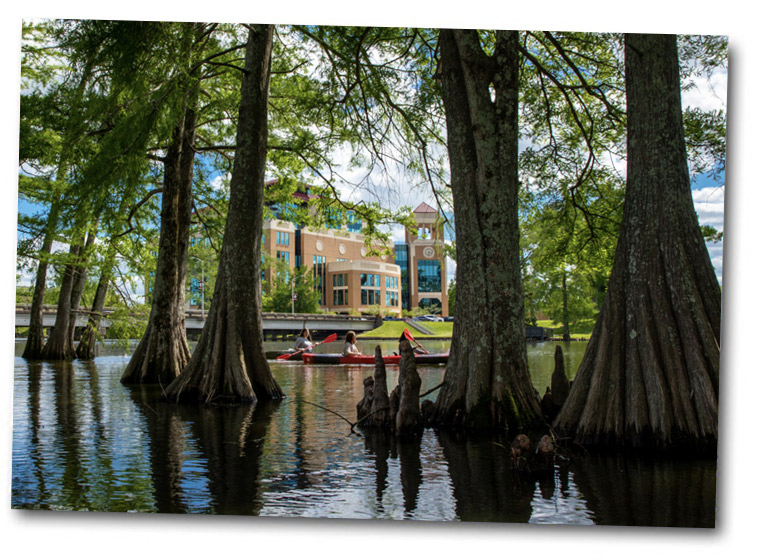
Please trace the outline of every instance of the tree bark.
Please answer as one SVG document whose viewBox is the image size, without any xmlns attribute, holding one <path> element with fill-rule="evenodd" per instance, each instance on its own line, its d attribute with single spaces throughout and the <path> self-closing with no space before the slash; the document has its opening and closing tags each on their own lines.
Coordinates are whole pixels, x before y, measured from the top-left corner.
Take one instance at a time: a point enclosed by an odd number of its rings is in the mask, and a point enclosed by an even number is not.
<svg viewBox="0 0 766 560">
<path fill-rule="evenodd" d="M 83 360 L 89 360 L 94 358 L 97 338 L 109 284 L 111 277 L 111 262 L 108 268 L 103 268 L 99 280 L 87 325 L 84 330 L 76 350 L 76 357 Z"/>
<path fill-rule="evenodd" d="M 54 201 L 51 206 L 46 225 L 46 231 L 40 253 L 30 313 L 30 322 L 26 344 L 22 357 L 29 360 L 40 359 L 45 343 L 43 320 L 43 310 L 44 296 L 47 280 L 47 274 L 52 247 L 60 211 L 60 201 Z"/>
<path fill-rule="evenodd" d="M 230 204 L 219 263 L 219 270 L 209 314 L 198 344 L 188 366 L 167 390 L 168 398 L 210 401 L 214 399 L 241 400 L 277 399 L 285 395 L 272 375 L 264 353 L 261 309 L 260 248 L 263 214 L 264 180 L 268 129 L 267 117 L 273 26 L 251 25 L 248 38 L 237 132 L 237 146 L 231 182 Z"/>
<path fill-rule="evenodd" d="M 409 340 L 400 340 L 399 349 L 401 357 L 399 368 L 398 386 L 400 387 L 399 404 L 396 415 L 393 419 L 396 435 L 404 438 L 422 435 L 423 424 L 420 412 L 420 402 L 419 395 L 422 382 L 416 368 L 414 353 Z"/>
<path fill-rule="evenodd" d="M 524 304 L 519 251 L 518 199 L 518 32 L 498 31 L 494 56 L 489 57 L 483 52 L 476 30 L 441 30 L 440 37 L 442 56 L 442 93 L 446 112 L 457 249 L 457 286 L 455 331 L 444 386 L 440 391 L 430 423 L 477 429 L 516 429 L 542 423 L 540 403 L 529 377 L 525 345 Z"/>
<path fill-rule="evenodd" d="M 75 333 L 77 317 L 87 277 L 88 267 L 88 262 L 91 257 L 91 250 L 96 238 L 98 227 L 99 219 L 97 216 L 89 232 L 86 243 L 79 256 L 78 262 L 74 269 L 74 277 L 70 300 L 70 319 L 67 332 L 67 346 L 74 348 Z M 76 357 L 76 351 L 72 354 L 72 358 Z"/>
<path fill-rule="evenodd" d="M 676 36 L 628 34 L 625 40 L 625 57 L 628 124 L 628 175 L 623 220 L 605 303 L 566 402 L 553 427 L 586 445 L 614 445 L 655 449 L 684 448 L 715 452 L 717 437 L 718 388 L 720 347 L 721 292 L 700 230 L 692 199 L 684 140 Z"/>
<path fill-rule="evenodd" d="M 150 314 L 146 330 L 121 379 L 122 384 L 153 383 L 168 384 L 178 377 L 191 357 L 186 337 L 184 304 L 185 298 L 185 283 L 191 219 L 194 148 L 197 115 L 192 100 L 175 128 L 164 162 L 164 170 L 159 247 Z"/>
<path fill-rule="evenodd" d="M 40 357 L 47 360 L 72 360 L 75 355 L 74 345 L 69 337 L 72 318 L 72 295 L 75 290 L 78 276 L 79 262 L 84 253 L 85 240 L 81 235 L 77 240 L 73 241 L 69 250 L 69 262 L 64 265 L 64 271 L 60 288 L 58 302 L 56 310 L 56 320 L 47 341 L 41 352 Z M 76 225 L 75 232 L 79 229 Z"/>
</svg>

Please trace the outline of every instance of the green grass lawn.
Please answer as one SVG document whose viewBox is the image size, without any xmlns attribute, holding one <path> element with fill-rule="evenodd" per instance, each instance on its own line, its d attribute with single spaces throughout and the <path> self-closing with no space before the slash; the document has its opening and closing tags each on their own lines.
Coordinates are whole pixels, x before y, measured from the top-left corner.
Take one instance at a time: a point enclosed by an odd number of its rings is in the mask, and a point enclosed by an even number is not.
<svg viewBox="0 0 766 560">
<path fill-rule="evenodd" d="M 570 325 L 570 337 L 573 338 L 590 339 L 593 328 L 595 325 L 595 321 L 581 323 Z M 561 336 L 563 333 L 563 327 L 560 323 L 556 323 L 552 320 L 537 320 L 537 326 L 547 328 L 554 328 L 554 336 Z"/>
<path fill-rule="evenodd" d="M 385 321 L 381 327 L 358 335 L 359 338 L 399 338 L 407 324 L 403 321 Z M 453 328 L 453 322 L 418 322 L 435 334 L 431 335 L 425 335 L 412 328 L 409 329 L 414 338 L 443 338 L 452 336 Z M 595 321 L 570 325 L 570 337 L 580 339 L 589 339 L 594 325 Z M 561 324 L 555 323 L 551 320 L 538 320 L 537 325 L 541 327 L 554 328 L 554 336 L 560 336 L 563 332 L 563 328 Z"/>
<path fill-rule="evenodd" d="M 381 327 L 358 335 L 359 338 L 399 338 L 407 324 L 403 321 L 385 321 Z M 426 335 L 421 333 L 415 329 L 409 328 L 411 334 L 415 339 L 436 337 L 443 338 L 452 336 L 452 331 L 453 323 L 449 322 L 421 322 L 422 325 L 434 333 L 434 335 Z"/>
</svg>

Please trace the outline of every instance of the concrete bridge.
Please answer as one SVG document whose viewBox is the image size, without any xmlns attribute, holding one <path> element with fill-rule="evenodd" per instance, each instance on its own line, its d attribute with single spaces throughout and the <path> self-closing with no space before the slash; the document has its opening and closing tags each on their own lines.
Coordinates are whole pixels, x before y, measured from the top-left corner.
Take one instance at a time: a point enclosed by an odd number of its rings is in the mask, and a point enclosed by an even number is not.
<svg viewBox="0 0 766 560">
<path fill-rule="evenodd" d="M 314 338 L 327 336 L 333 333 L 341 335 L 350 330 L 358 332 L 365 332 L 375 328 L 375 318 L 371 317 L 315 314 L 263 313 L 263 320 L 264 339 L 276 340 L 282 338 L 294 338 L 304 325 L 314 333 Z M 201 333 L 203 327 L 208 314 L 206 310 L 204 314 L 199 310 L 187 310 L 185 320 L 187 333 L 192 336 Z M 29 326 L 31 305 L 17 305 L 15 315 L 15 328 L 24 328 Z M 43 325 L 47 328 L 54 327 L 56 319 L 56 306 L 47 305 L 43 307 Z M 76 327 L 86 327 L 91 312 L 85 309 L 77 311 Z M 111 325 L 109 317 L 113 309 L 106 308 L 103 314 L 100 325 L 103 331 Z"/>
</svg>

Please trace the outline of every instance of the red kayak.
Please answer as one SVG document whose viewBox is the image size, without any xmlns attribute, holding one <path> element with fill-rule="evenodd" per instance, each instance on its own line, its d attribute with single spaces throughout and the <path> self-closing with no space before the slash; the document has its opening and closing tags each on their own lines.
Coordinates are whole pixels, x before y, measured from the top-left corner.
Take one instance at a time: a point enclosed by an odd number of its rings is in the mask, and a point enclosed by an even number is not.
<svg viewBox="0 0 766 560">
<path fill-rule="evenodd" d="M 304 364 L 329 364 L 352 365 L 375 365 L 375 355 L 359 355 L 345 356 L 341 354 L 314 354 L 304 353 L 302 357 Z M 402 357 L 398 355 L 392 355 L 390 356 L 383 356 L 383 360 L 386 365 L 397 365 Z"/>
<path fill-rule="evenodd" d="M 437 353 L 415 354 L 415 363 L 419 365 L 437 365 L 446 364 L 448 360 L 449 356 L 449 351 L 444 353 Z"/>
</svg>

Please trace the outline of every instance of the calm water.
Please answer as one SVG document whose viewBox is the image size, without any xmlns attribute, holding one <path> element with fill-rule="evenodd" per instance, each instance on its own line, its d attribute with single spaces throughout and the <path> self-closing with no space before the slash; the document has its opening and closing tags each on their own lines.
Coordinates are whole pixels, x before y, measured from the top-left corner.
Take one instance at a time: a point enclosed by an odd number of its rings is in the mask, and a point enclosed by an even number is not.
<svg viewBox="0 0 766 560">
<path fill-rule="evenodd" d="M 353 421 L 364 377 L 373 373 L 370 367 L 305 366 L 299 363 L 272 363 L 273 371 L 288 398 L 276 404 L 216 406 L 172 405 L 160 401 L 157 388 L 127 389 L 118 382 L 129 358 L 122 350 L 108 349 L 92 362 L 31 362 L 16 357 L 14 379 L 12 508 L 197 513 L 346 518 L 489 521 L 534 523 L 603 524 L 711 527 L 715 521 L 716 461 L 649 461 L 615 455 L 581 457 L 542 480 L 519 479 L 509 468 L 507 441 L 474 439 L 426 430 L 420 442 L 396 443 L 385 437 L 350 434 L 348 422 L 314 405 L 321 405 Z M 528 347 L 534 384 L 542 394 L 553 370 L 554 344 L 540 343 Z M 570 343 L 565 355 L 568 374 L 572 377 L 584 350 L 584 343 Z M 441 382 L 444 367 L 422 367 L 423 392 Z M 394 386 L 397 370 L 389 369 L 389 390 Z M 362 351 L 371 352 L 375 343 L 360 343 Z M 434 341 L 432 350 L 442 349 L 444 343 Z M 273 350 L 284 346 L 271 342 Z"/>
</svg>

